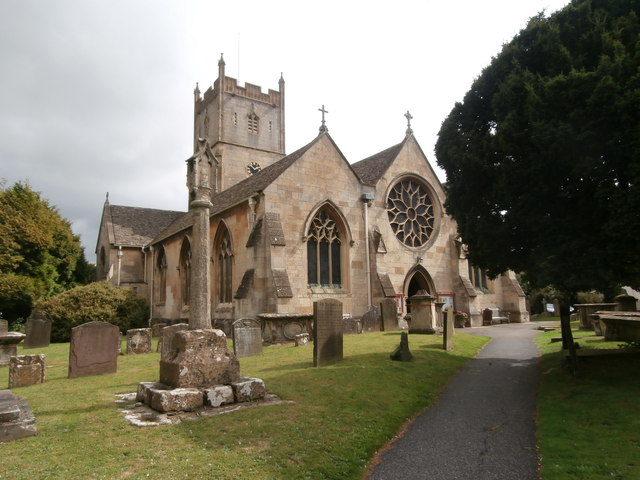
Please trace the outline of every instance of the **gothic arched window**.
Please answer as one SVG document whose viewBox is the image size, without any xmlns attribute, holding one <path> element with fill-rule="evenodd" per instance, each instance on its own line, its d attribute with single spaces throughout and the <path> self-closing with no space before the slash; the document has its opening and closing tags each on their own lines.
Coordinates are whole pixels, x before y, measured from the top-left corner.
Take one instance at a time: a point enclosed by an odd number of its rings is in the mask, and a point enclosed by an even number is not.
<svg viewBox="0 0 640 480">
<path fill-rule="evenodd" d="M 183 241 L 180 254 L 179 270 L 180 274 L 180 282 L 182 302 L 183 305 L 189 305 L 190 299 L 191 268 L 191 251 L 189 239 L 185 238 Z"/>
<path fill-rule="evenodd" d="M 232 260 L 233 254 L 231 240 L 229 232 L 225 225 L 221 223 L 214 250 L 216 255 L 217 265 L 218 293 L 218 300 L 222 303 L 228 303 L 232 302 Z"/>
<path fill-rule="evenodd" d="M 156 278 L 156 295 L 157 303 L 163 304 L 166 300 L 166 283 L 167 261 L 165 252 L 163 247 L 159 247 L 155 268 L 156 272 L 155 276 Z"/>
<path fill-rule="evenodd" d="M 341 253 L 342 243 L 339 230 L 335 220 L 326 209 L 322 209 L 316 214 L 311 223 L 306 236 L 307 248 L 308 281 L 309 285 L 317 285 L 335 287 L 342 287 L 341 268 Z"/>
</svg>

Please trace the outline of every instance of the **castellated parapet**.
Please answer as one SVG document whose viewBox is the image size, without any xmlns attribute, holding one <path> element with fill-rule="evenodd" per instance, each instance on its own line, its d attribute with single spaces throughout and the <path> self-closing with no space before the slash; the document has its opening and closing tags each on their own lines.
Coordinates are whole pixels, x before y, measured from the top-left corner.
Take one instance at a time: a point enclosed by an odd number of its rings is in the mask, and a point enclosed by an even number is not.
<svg viewBox="0 0 640 480">
<path fill-rule="evenodd" d="M 244 86 L 239 86 L 236 79 L 225 75 L 223 84 L 224 92 L 233 95 L 279 107 L 281 106 L 282 98 L 281 92 L 272 89 L 268 89 L 268 93 L 263 93 L 261 87 L 250 83 L 245 83 Z M 210 87 L 205 91 L 204 96 L 197 95 L 195 101 L 196 104 L 195 109 L 196 114 L 200 112 L 217 97 L 220 91 L 220 79 L 216 79 L 212 87 Z"/>
</svg>

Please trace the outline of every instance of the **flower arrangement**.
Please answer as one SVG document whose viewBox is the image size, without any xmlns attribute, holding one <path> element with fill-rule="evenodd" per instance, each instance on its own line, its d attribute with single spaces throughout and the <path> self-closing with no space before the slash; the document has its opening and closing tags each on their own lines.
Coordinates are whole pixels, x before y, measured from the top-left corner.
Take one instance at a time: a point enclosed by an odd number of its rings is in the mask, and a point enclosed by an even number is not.
<svg viewBox="0 0 640 480">
<path fill-rule="evenodd" d="M 454 314 L 454 326 L 457 328 L 463 328 L 468 325 L 469 314 L 465 312 L 461 311 L 456 311 Z"/>
</svg>

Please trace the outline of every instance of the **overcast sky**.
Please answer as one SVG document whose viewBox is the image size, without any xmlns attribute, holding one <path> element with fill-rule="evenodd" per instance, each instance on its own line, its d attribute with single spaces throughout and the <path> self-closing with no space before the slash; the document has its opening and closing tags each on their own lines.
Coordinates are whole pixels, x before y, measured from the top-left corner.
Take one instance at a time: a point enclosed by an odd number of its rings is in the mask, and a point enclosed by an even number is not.
<svg viewBox="0 0 640 480">
<path fill-rule="evenodd" d="M 228 76 L 276 91 L 281 72 L 286 84 L 286 147 L 289 154 L 317 136 L 321 118 L 318 109 L 325 104 L 328 131 L 351 164 L 402 141 L 406 128 L 405 112 L 411 111 L 413 133 L 436 169 L 433 150 L 441 123 L 495 54 L 525 26 L 528 19 L 545 9 L 548 14 L 568 4 L 569 0 L 394 0 L 289 1 L 105 0 L 0 0 L 0 176 L 8 185 L 25 180 L 72 222 L 73 232 L 80 235 L 88 261 L 94 262 L 98 226 L 107 191 L 111 204 L 178 210 L 186 210 L 185 161 L 192 153 L 193 91 L 197 81 L 203 93 L 216 79 L 218 59 L 223 52 Z"/>
</svg>

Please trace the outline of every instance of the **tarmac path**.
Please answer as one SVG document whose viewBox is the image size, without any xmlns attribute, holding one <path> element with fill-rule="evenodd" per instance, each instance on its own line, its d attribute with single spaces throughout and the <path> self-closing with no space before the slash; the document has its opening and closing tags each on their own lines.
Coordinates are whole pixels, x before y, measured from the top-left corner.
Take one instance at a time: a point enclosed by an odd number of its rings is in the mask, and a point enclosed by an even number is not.
<svg viewBox="0 0 640 480">
<path fill-rule="evenodd" d="M 416 417 L 408 426 L 405 432 L 378 456 L 380 462 L 371 469 L 368 480 L 538 480 L 538 467 L 535 418 L 536 398 L 539 381 L 539 353 L 532 339 L 540 333 L 532 323 L 524 324 L 508 324 L 462 330 L 467 333 L 493 337 L 490 342 L 452 378 L 435 404 Z"/>
</svg>

